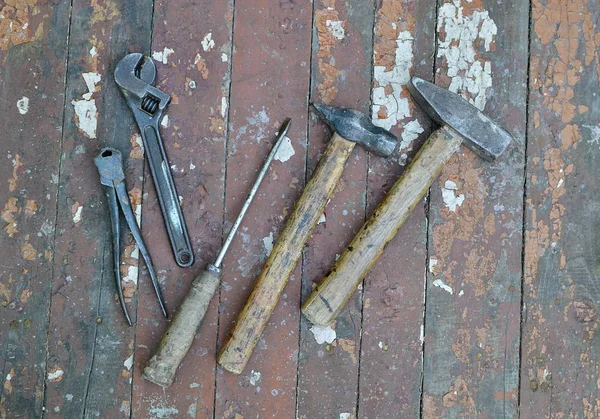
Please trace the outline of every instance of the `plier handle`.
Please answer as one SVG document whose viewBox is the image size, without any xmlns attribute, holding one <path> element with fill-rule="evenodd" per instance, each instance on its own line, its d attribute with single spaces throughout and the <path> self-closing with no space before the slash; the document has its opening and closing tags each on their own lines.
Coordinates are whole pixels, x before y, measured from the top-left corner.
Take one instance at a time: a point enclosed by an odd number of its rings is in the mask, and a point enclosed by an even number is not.
<svg viewBox="0 0 600 419">
<path fill-rule="evenodd" d="M 122 212 L 127 224 L 144 259 L 150 275 L 163 315 L 167 318 L 167 313 L 156 274 L 148 251 L 143 239 L 136 220 L 125 184 L 125 177 L 122 164 L 121 152 L 113 148 L 106 147 L 93 159 L 99 171 L 101 184 L 105 186 L 105 192 L 108 199 L 112 231 L 113 253 L 113 262 L 117 289 L 121 305 L 130 327 L 132 323 L 125 304 L 121 283 L 120 262 L 121 251 L 120 246 L 120 232 L 119 207 Z"/>
</svg>

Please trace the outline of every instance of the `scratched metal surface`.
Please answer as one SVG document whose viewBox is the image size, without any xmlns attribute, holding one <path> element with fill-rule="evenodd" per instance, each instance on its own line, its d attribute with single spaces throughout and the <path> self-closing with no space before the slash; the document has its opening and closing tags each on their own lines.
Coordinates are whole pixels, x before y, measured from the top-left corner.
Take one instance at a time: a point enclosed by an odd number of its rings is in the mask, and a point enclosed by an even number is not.
<svg viewBox="0 0 600 419">
<path fill-rule="evenodd" d="M 0 0 L 0 125 L 2 129 L 0 181 L 0 417 L 278 418 L 489 417 L 599 417 L 598 324 L 599 207 L 597 182 L 600 133 L 600 14 L 597 0 L 510 2 L 487 0 L 444 0 L 436 3 L 409 0 L 352 1 L 328 0 L 144 1 L 83 0 L 65 1 Z M 425 200 L 416 209 L 331 329 L 314 329 L 300 317 L 299 306 L 400 174 L 434 127 L 410 99 L 404 85 L 412 73 L 459 91 L 516 135 L 516 141 L 497 163 L 485 163 L 464 149 L 449 161 Z M 256 351 L 242 375 L 236 377 L 216 366 L 215 357 L 330 134 L 308 111 L 309 100 L 370 111 L 374 122 L 397 133 L 402 145 L 395 157 L 385 160 L 355 148 L 337 192 L 319 223 Z M 272 142 L 272 136 L 287 115 L 293 119 L 289 145 L 274 163 L 225 260 L 223 283 L 171 388 L 165 391 L 143 380 L 140 373 L 169 321 L 161 318 L 143 261 L 140 265 L 130 235 L 124 234 L 122 286 L 137 327 L 126 327 L 115 293 L 105 201 L 92 159 L 101 146 L 111 144 L 126 156 L 127 183 L 172 314 L 203 265 L 213 260 Z M 158 66 L 157 84 L 174 98 L 161 128 L 198 262 L 182 270 L 174 262 L 137 131 L 111 75 L 118 60 L 129 51 L 150 54 Z"/>
</svg>

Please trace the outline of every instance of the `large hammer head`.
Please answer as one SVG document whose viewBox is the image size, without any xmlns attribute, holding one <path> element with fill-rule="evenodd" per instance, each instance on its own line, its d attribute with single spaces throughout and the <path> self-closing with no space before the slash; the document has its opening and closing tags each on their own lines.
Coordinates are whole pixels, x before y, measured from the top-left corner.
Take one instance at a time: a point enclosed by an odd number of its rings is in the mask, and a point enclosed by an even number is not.
<svg viewBox="0 0 600 419">
<path fill-rule="evenodd" d="M 442 125 L 448 125 L 463 137 L 465 145 L 488 162 L 494 160 L 504 152 L 511 141 L 512 137 L 477 108 L 457 94 L 417 77 L 413 77 L 408 87 L 411 94 L 415 100 L 428 114 L 434 120 Z"/>
<path fill-rule="evenodd" d="M 313 108 L 316 112 L 330 127 L 334 131 L 347 140 L 355 142 L 363 146 L 366 150 L 384 157 L 388 157 L 394 152 L 397 142 L 397 138 L 390 132 L 380 127 L 375 126 L 367 116 L 357 110 L 331 107 L 323 104 L 312 104 Z"/>
</svg>

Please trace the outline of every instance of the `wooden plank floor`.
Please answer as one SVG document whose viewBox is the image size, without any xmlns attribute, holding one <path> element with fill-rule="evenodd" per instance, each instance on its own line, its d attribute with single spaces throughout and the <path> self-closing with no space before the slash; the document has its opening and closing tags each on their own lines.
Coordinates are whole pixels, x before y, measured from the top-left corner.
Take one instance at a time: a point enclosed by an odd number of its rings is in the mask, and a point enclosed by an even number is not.
<svg viewBox="0 0 600 419">
<path fill-rule="evenodd" d="M 64 1 L 0 0 L 0 127 L 2 132 L 0 178 L 0 417 L 274 418 L 563 418 L 600 418 L 600 160 L 600 3 L 595 0 L 440 0 L 434 3 L 415 0 L 313 0 L 146 1 L 80 0 Z M 411 100 L 405 86 L 414 74 L 461 94 L 513 133 L 515 141 L 498 161 L 487 164 L 465 148 L 452 158 L 328 333 L 329 342 L 300 315 L 300 306 L 417 152 L 434 126 Z M 341 182 L 311 238 L 262 339 L 243 374 L 235 376 L 217 366 L 215 358 L 299 195 L 327 144 L 330 132 L 308 111 L 310 101 L 360 109 L 398 136 L 401 144 L 396 154 L 387 160 L 355 148 Z M 142 379 L 141 372 L 169 322 L 161 316 L 145 267 L 129 234 L 124 234 L 122 287 L 136 326 L 128 328 L 115 295 L 108 213 L 92 157 L 106 144 L 124 153 L 128 189 L 158 272 L 169 312 L 173 313 L 203 265 L 214 260 L 270 147 L 274 133 L 286 117 L 292 117 L 288 158 L 275 160 L 224 262 L 224 281 L 171 388 L 164 390 Z M 130 51 L 152 55 L 158 69 L 157 86 L 173 97 L 161 129 L 197 258 L 193 268 L 179 268 L 174 262 L 137 128 L 112 76 L 117 62 Z"/>
</svg>

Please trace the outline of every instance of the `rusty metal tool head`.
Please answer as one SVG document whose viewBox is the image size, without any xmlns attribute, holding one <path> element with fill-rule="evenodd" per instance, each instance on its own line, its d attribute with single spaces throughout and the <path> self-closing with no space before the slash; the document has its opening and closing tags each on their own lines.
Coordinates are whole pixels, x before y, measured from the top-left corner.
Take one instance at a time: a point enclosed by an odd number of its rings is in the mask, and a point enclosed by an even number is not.
<svg viewBox="0 0 600 419">
<path fill-rule="evenodd" d="M 326 277 L 312 293 L 302 307 L 303 314 L 314 324 L 325 326 L 332 323 L 383 251 L 386 244 L 393 238 L 415 207 L 421 200 L 450 157 L 459 149 L 461 142 L 487 161 L 493 160 L 501 155 L 506 149 L 511 141 L 511 136 L 474 106 L 458 95 L 419 78 L 414 77 L 409 87 L 410 91 L 415 99 L 434 120 L 442 126 L 432 133 L 404 174 L 391 189 L 370 218 L 357 234 L 336 262 Z"/>
<path fill-rule="evenodd" d="M 100 183 L 105 186 L 105 190 L 108 201 L 112 229 L 113 251 L 113 265 L 119 299 L 126 318 L 131 327 L 132 322 L 127 310 L 122 292 L 120 268 L 120 232 L 119 207 L 123 214 L 127 224 L 146 263 L 163 315 L 167 318 L 167 313 L 156 274 L 150 256 L 143 239 L 135 217 L 125 184 L 125 177 L 122 165 L 121 153 L 116 149 L 107 147 L 102 149 L 94 159 L 100 175 Z"/>
<path fill-rule="evenodd" d="M 397 144 L 397 138 L 390 132 L 380 127 L 375 126 L 367 116 L 361 112 L 353 109 L 339 108 L 329 106 L 322 104 L 313 104 L 312 106 L 318 116 L 329 125 L 330 128 L 346 140 L 354 142 L 361 145 L 368 151 L 384 157 L 389 157 L 394 151 Z"/>
<path fill-rule="evenodd" d="M 156 76 L 156 68 L 151 58 L 138 53 L 126 55 L 117 65 L 114 74 L 115 80 L 132 111 L 140 132 L 159 201 L 166 228 L 176 262 L 180 267 L 188 267 L 192 265 L 194 260 L 194 255 L 172 175 L 169 163 L 159 129 L 159 125 L 164 112 L 170 101 L 169 95 L 153 86 Z"/>
<path fill-rule="evenodd" d="M 476 107 L 459 95 L 441 87 L 417 77 L 413 77 L 408 87 L 413 98 L 428 115 L 439 124 L 449 126 L 463 138 L 463 144 L 477 154 L 486 161 L 493 161 L 503 153 L 511 142 L 511 136 L 503 129 Z"/>
</svg>

